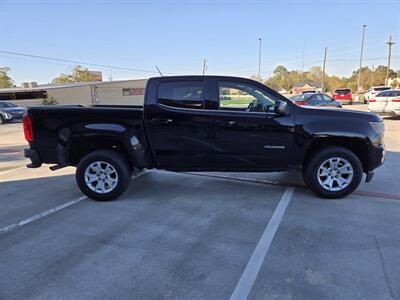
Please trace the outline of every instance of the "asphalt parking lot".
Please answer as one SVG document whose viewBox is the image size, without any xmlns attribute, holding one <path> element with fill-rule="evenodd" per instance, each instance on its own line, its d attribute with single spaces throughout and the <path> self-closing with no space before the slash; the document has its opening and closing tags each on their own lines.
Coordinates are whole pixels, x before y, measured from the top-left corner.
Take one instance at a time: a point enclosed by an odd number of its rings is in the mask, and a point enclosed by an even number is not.
<svg viewBox="0 0 400 300">
<path fill-rule="evenodd" d="M 25 146 L 20 123 L 0 125 L 0 299 L 230 299 L 364 299 L 400 299 L 400 185 L 400 119 L 387 118 L 385 136 L 387 155 L 385 165 L 379 168 L 373 181 L 368 184 L 363 183 L 354 194 L 340 200 L 321 200 L 303 187 L 301 176 L 297 172 L 262 174 L 201 173 L 197 174 L 150 171 L 133 178 L 127 192 L 117 201 L 102 203 L 92 201 L 82 196 L 75 183 L 73 167 L 53 172 L 44 167 L 37 169 L 26 169 L 22 151 Z M 364 109 L 363 105 L 354 109 Z"/>
</svg>

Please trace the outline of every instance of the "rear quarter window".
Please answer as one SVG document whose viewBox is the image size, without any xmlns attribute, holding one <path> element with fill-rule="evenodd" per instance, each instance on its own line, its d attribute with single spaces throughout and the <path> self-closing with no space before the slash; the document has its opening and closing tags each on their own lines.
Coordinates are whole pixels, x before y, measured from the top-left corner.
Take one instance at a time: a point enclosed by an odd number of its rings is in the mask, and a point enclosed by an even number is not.
<svg viewBox="0 0 400 300">
<path fill-rule="evenodd" d="M 199 109 L 203 108 L 204 98 L 204 85 L 202 81 L 176 81 L 172 82 L 161 82 L 158 89 L 158 103 L 169 106 L 174 107 L 184 108 Z"/>
</svg>

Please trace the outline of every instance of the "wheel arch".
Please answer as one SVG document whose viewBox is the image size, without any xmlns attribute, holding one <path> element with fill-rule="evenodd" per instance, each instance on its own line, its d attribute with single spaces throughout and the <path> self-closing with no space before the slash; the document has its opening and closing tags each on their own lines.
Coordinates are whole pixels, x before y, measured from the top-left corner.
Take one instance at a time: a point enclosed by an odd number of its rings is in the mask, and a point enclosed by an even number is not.
<svg viewBox="0 0 400 300">
<path fill-rule="evenodd" d="M 80 135 L 71 137 L 66 150 L 66 159 L 70 165 L 77 165 L 82 158 L 93 151 L 100 150 L 112 150 L 121 154 L 131 165 L 131 167 L 143 168 L 149 166 L 145 159 L 144 152 L 137 138 L 133 136 L 129 139 L 125 137 L 111 134 L 109 135 L 102 134 L 102 135 L 92 135 Z"/>
<path fill-rule="evenodd" d="M 320 150 L 329 146 L 339 146 L 347 149 L 353 152 L 359 159 L 361 163 L 363 168 L 363 172 L 367 172 L 369 169 L 368 144 L 368 140 L 356 137 L 347 137 L 333 136 L 323 137 L 315 137 L 310 143 L 304 156 L 302 162 L 303 167 L 308 163 L 315 152 Z"/>
</svg>

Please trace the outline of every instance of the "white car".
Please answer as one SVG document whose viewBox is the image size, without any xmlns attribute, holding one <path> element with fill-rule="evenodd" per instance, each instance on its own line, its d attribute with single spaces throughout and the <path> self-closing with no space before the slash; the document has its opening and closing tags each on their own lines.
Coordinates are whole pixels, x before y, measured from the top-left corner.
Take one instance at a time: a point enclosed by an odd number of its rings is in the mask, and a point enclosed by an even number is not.
<svg viewBox="0 0 400 300">
<path fill-rule="evenodd" d="M 400 115 L 400 90 L 387 90 L 376 94 L 374 98 L 369 99 L 368 111 L 377 113 L 381 114 L 394 115 Z"/>
<path fill-rule="evenodd" d="M 365 99 L 364 102 L 367 103 L 368 103 L 369 100 L 374 98 L 378 93 L 383 91 L 390 90 L 391 88 L 387 86 L 375 86 L 370 88 L 365 95 Z"/>
</svg>

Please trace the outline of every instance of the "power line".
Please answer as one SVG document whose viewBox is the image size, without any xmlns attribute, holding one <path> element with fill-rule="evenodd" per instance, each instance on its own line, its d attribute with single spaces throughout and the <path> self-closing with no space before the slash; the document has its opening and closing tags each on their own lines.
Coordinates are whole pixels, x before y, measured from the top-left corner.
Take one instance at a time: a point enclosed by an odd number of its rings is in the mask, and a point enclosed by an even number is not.
<svg viewBox="0 0 400 300">
<path fill-rule="evenodd" d="M 105 68 L 109 68 L 122 70 L 126 70 L 138 72 L 153 73 L 159 73 L 153 70 L 147 70 L 134 68 L 117 66 L 107 65 L 94 63 L 79 61 L 70 60 L 58 58 L 28 54 L 8 51 L 0 50 L 0 53 L 14 55 L 18 56 L 34 58 L 38 59 L 54 61 L 70 63 L 74 64 L 87 65 Z"/>
</svg>

